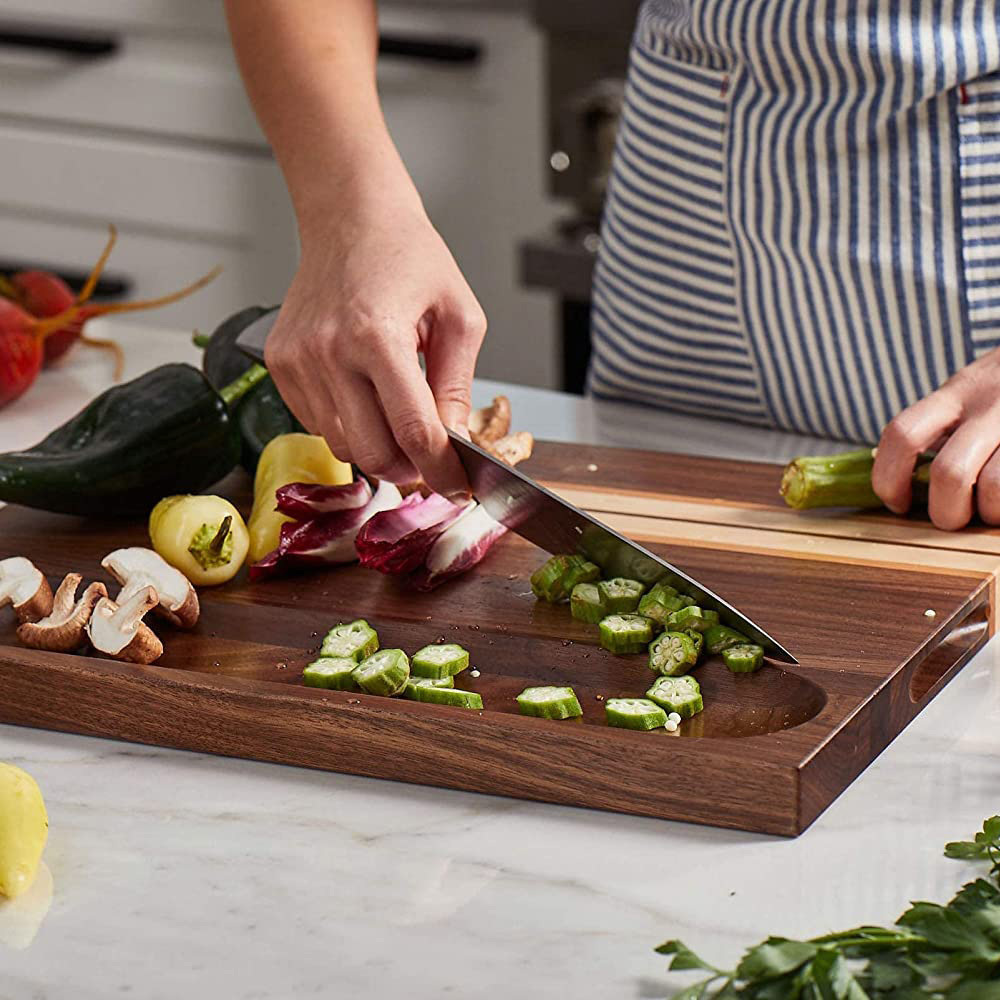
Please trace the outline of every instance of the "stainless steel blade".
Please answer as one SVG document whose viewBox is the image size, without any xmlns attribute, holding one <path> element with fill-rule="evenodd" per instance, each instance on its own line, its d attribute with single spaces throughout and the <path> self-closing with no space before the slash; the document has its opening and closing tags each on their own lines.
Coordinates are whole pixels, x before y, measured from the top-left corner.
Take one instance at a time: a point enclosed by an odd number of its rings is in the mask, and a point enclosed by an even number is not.
<svg viewBox="0 0 1000 1000">
<path fill-rule="evenodd" d="M 546 489 L 518 470 L 501 462 L 482 449 L 454 433 L 448 432 L 466 471 L 475 496 L 494 519 L 551 554 L 580 553 L 599 565 L 605 574 L 639 580 L 647 585 L 662 580 L 697 599 L 699 606 L 717 611 L 722 622 L 740 631 L 760 644 L 770 657 L 791 664 L 798 662 L 783 646 L 745 615 L 679 568 L 625 537 Z"/>
<path fill-rule="evenodd" d="M 236 346 L 254 360 L 263 363 L 264 359 L 264 348 L 267 337 L 275 323 L 279 314 L 279 309 L 274 309 L 258 318 L 247 326 L 236 338 Z"/>
</svg>

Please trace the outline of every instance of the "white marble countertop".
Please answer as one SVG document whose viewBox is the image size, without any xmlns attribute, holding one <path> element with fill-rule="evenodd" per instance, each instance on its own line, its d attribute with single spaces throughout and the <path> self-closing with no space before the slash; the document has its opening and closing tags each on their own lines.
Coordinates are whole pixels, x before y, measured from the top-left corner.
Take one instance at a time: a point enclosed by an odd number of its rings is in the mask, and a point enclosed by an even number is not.
<svg viewBox="0 0 1000 1000">
<path fill-rule="evenodd" d="M 502 1000 L 661 998 L 689 979 L 669 976 L 653 947 L 677 936 L 723 964 L 769 932 L 803 936 L 896 917 L 911 898 L 945 899 L 969 871 L 941 857 L 943 843 L 972 833 L 984 817 L 1000 809 L 1000 700 L 996 643 L 991 643 L 805 835 L 787 840 L 0 726 L 0 758 L 29 769 L 44 789 L 52 822 L 44 873 L 28 897 L 0 905 L 0 1000 L 106 1000 L 110 997 L 275 1000 L 304 997 Z M 781 459 L 811 444 L 786 436 L 606 405 L 508 386 L 517 423 L 549 438 L 668 447 Z M 0 414 L 0 450 L 31 443 L 108 383 L 105 359 L 84 354 L 43 377 L 32 393 Z M 163 361 L 196 358 L 184 335 L 116 324 L 113 329 L 128 346 L 131 374 Z M 496 387 L 484 382 L 476 391 L 482 400 Z"/>
</svg>

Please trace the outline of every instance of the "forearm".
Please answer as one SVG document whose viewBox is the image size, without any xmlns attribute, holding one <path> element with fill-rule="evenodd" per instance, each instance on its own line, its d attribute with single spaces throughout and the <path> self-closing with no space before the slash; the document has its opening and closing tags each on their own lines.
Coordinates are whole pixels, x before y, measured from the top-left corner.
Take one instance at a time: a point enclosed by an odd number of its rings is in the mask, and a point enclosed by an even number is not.
<svg viewBox="0 0 1000 1000">
<path fill-rule="evenodd" d="M 234 47 L 250 99 L 282 170 L 292 198 L 304 244 L 342 206 L 375 191 L 413 198 L 417 197 L 385 127 L 376 86 L 377 24 L 374 0 L 224 0 Z"/>
</svg>

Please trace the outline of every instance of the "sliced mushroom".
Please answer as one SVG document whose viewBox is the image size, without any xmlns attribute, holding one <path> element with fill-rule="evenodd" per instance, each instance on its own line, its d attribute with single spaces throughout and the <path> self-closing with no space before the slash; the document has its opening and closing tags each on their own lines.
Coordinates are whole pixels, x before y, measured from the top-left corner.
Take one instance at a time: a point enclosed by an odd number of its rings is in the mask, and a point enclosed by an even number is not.
<svg viewBox="0 0 1000 1000">
<path fill-rule="evenodd" d="M 117 549 L 108 554 L 102 562 L 102 566 L 123 586 L 115 601 L 121 606 L 147 587 L 152 587 L 160 598 L 155 611 L 179 628 L 192 628 L 198 621 L 200 610 L 197 592 L 185 575 L 170 565 L 155 550 L 139 547 Z"/>
<path fill-rule="evenodd" d="M 103 583 L 95 582 L 89 585 L 77 600 L 76 594 L 83 577 L 77 573 L 69 573 L 64 579 L 55 593 L 50 614 L 36 622 L 25 622 L 18 627 L 17 634 L 19 639 L 29 647 L 51 651 L 66 652 L 74 651 L 84 643 L 86 628 L 96 603 L 107 596 L 107 591 Z"/>
<path fill-rule="evenodd" d="M 5 607 L 8 603 L 12 604 L 19 623 L 36 622 L 50 614 L 53 606 L 53 595 L 48 581 L 29 559 L 22 557 L 11 557 L 0 561 L 0 608 Z"/>
<path fill-rule="evenodd" d="M 148 586 L 139 590 L 120 605 L 106 596 L 97 602 L 87 628 L 87 633 L 95 650 L 103 655 L 114 659 L 140 664 L 154 663 L 163 653 L 162 642 L 142 620 L 144 614 L 162 604 L 154 587 Z"/>
<path fill-rule="evenodd" d="M 470 415 L 469 422 L 469 430 L 472 441 L 480 447 L 485 448 L 507 435 L 510 429 L 511 415 L 511 409 L 509 399 L 505 396 L 496 396 L 490 406 L 473 411 Z"/>
<path fill-rule="evenodd" d="M 491 454 L 512 466 L 531 457 L 534 441 L 533 435 L 526 431 L 521 431 L 510 434 L 491 444 L 486 448 Z"/>
</svg>

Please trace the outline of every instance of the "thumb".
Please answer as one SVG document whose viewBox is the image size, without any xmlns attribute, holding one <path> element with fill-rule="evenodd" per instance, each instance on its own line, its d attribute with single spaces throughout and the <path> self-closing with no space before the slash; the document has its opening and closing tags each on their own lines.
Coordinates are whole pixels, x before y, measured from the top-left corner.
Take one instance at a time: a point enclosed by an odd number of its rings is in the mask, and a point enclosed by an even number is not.
<svg viewBox="0 0 1000 1000">
<path fill-rule="evenodd" d="M 472 310 L 454 310 L 437 316 L 424 350 L 427 379 L 434 396 L 439 415 L 444 425 L 468 438 L 468 423 L 471 407 L 471 386 L 477 358 L 486 331 L 486 319 L 476 302 Z"/>
</svg>

